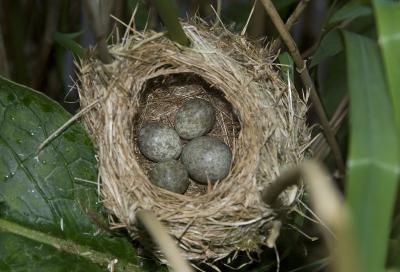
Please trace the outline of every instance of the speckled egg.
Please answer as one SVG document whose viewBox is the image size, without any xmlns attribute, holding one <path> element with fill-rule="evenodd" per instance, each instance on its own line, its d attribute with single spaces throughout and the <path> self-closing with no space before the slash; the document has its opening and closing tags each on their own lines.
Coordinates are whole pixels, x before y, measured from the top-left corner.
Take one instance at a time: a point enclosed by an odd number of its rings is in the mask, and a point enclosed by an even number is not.
<svg viewBox="0 0 400 272">
<path fill-rule="evenodd" d="M 153 122 L 145 124 L 140 130 L 138 139 L 139 147 L 142 154 L 149 159 L 156 162 L 165 161 L 170 159 L 174 159 L 178 158 L 182 150 L 182 146 L 181 141 L 178 135 L 175 130 L 166 126 L 162 125 L 158 123 Z"/>
<path fill-rule="evenodd" d="M 150 172 L 149 177 L 151 182 L 156 185 L 167 190 L 177 193 L 182 194 L 186 191 L 189 185 L 189 178 L 188 173 L 182 163 L 178 161 L 174 160 L 170 160 L 166 161 L 157 163 L 154 167 Z"/>
<path fill-rule="evenodd" d="M 202 99 L 196 99 L 191 99 L 178 109 L 176 116 L 176 121 L 175 128 L 180 137 L 184 139 L 192 139 L 204 135 L 210 131 L 213 127 L 215 123 L 215 109 L 209 102 Z"/>
<path fill-rule="evenodd" d="M 202 184 L 207 184 L 209 179 L 212 182 L 220 180 L 227 176 L 229 172 L 232 158 L 232 154 L 230 148 L 222 141 L 216 138 L 208 136 L 203 136 L 194 139 L 184 146 L 183 151 L 182 150 L 181 161 L 186 168 L 191 178 L 196 181 Z"/>
</svg>

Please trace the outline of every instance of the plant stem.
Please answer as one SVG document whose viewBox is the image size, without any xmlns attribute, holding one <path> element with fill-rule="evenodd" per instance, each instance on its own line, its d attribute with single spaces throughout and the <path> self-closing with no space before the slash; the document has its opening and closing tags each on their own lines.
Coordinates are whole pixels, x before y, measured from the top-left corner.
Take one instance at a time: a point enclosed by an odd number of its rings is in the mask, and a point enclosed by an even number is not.
<svg viewBox="0 0 400 272">
<path fill-rule="evenodd" d="M 178 19 L 178 11 L 175 0 L 155 0 L 154 3 L 157 9 L 158 13 L 162 20 L 168 31 L 168 36 L 171 40 L 176 42 L 184 46 L 190 46 L 190 41 L 184 32 L 182 27 Z"/>
<path fill-rule="evenodd" d="M 292 38 L 287 29 L 271 0 L 261 0 L 261 1 L 270 17 L 273 23 L 277 29 L 284 43 L 288 49 L 297 67 L 297 70 L 299 73 L 304 86 L 310 90 L 311 98 L 314 105 L 315 111 L 319 118 L 323 128 L 323 132 L 332 150 L 333 155 L 335 159 L 339 170 L 341 174 L 345 174 L 345 167 L 339 145 L 336 140 L 333 132 L 331 128 L 326 114 L 318 94 L 315 86 L 309 73 L 305 62 L 302 58 L 293 38 Z"/>
<path fill-rule="evenodd" d="M 293 12 L 288 19 L 285 24 L 288 30 L 290 30 L 290 29 L 298 19 L 304 10 L 307 6 L 310 1 L 311 0 L 300 0 L 300 1 Z"/>
<path fill-rule="evenodd" d="M 349 96 L 346 94 L 342 99 L 336 109 L 330 121 L 330 125 L 334 133 L 336 134 L 343 122 L 348 113 L 348 108 Z M 318 138 L 312 143 L 311 148 L 313 151 L 313 156 L 318 159 L 323 160 L 329 152 L 329 146 L 326 142 L 322 135 L 318 135 Z"/>
</svg>

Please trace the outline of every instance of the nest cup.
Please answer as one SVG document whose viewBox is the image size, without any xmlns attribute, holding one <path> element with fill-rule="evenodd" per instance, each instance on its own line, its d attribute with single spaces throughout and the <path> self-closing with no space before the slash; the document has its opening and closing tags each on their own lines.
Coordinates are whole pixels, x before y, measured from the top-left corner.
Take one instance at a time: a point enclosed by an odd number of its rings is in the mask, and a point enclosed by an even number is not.
<svg viewBox="0 0 400 272">
<path fill-rule="evenodd" d="M 110 50 L 115 60 L 112 64 L 104 65 L 90 55 L 79 63 L 80 75 L 79 93 L 82 108 L 98 102 L 84 117 L 84 123 L 97 149 L 101 182 L 101 195 L 103 203 L 110 213 L 110 222 L 113 228 L 126 228 L 133 239 L 140 239 L 140 228 L 135 217 L 136 210 L 150 209 L 164 224 L 188 260 L 212 263 L 238 251 L 257 252 L 267 243 L 276 215 L 276 210 L 287 211 L 295 203 L 300 190 L 295 188 L 282 194 L 282 206 L 273 209 L 262 201 L 260 192 L 273 181 L 283 167 L 297 164 L 303 160 L 305 151 L 310 142 L 310 132 L 305 121 L 306 99 L 290 88 L 273 63 L 274 57 L 267 48 L 259 48 L 246 41 L 243 36 L 236 35 L 223 28 L 210 28 L 202 23 L 187 24 L 183 28 L 192 45 L 186 49 L 170 41 L 164 34 L 150 31 L 140 32 L 133 30 L 120 41 L 111 46 Z M 217 115 L 216 125 L 210 134 L 221 139 L 230 146 L 233 153 L 232 167 L 227 177 L 213 185 L 203 186 L 193 182 L 184 195 L 176 194 L 155 186 L 149 181 L 147 173 L 153 165 L 138 152 L 137 135 L 142 124 L 147 121 L 157 121 L 173 126 L 176 111 L 186 100 L 197 97 L 209 101 L 214 105 Z M 161 261 L 165 261 L 162 254 L 155 248 L 154 253 Z"/>
</svg>

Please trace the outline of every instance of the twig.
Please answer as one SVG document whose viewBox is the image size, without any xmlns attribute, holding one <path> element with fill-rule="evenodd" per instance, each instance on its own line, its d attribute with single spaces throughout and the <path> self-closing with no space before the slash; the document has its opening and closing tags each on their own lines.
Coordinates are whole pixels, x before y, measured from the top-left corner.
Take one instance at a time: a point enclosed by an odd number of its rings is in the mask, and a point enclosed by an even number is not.
<svg viewBox="0 0 400 272">
<path fill-rule="evenodd" d="M 348 95 L 345 95 L 339 103 L 330 121 L 330 125 L 334 133 L 337 134 L 338 131 L 346 116 L 347 116 L 348 110 L 348 105 L 349 99 Z M 322 160 L 325 158 L 329 150 L 329 146 L 326 142 L 322 135 L 318 135 L 316 140 L 315 140 L 311 146 L 311 148 L 313 151 L 313 157 Z"/>
<path fill-rule="evenodd" d="M 7 56 L 4 43 L 1 27 L 1 24 L 0 26 L 0 75 L 9 78 L 10 74 L 9 75 L 9 70 Z"/>
<path fill-rule="evenodd" d="M 136 217 L 145 228 L 158 246 L 167 259 L 174 272 L 188 272 L 193 271 L 189 264 L 182 256 L 176 244 L 166 231 L 160 222 L 153 213 L 147 210 L 141 210 L 136 213 Z"/>
<path fill-rule="evenodd" d="M 300 1 L 291 15 L 290 15 L 285 24 L 287 31 L 291 31 L 290 30 L 294 24 L 298 19 L 302 13 L 303 11 L 307 6 L 310 1 L 311 0 L 300 0 Z M 280 38 L 277 38 L 277 39 L 273 41 L 273 43 L 271 47 L 272 52 L 277 52 L 282 45 Z"/>
<path fill-rule="evenodd" d="M 302 13 L 303 11 L 307 6 L 310 1 L 311 0 L 300 0 L 300 1 L 293 12 L 289 17 L 285 24 L 288 30 L 289 29 L 290 29 L 298 19 Z"/>
<path fill-rule="evenodd" d="M 39 154 L 42 149 L 49 143 L 54 140 L 57 136 L 67 128 L 78 119 L 94 107 L 100 100 L 100 98 L 94 101 L 80 111 L 72 117 L 65 123 L 55 131 L 46 139 L 41 143 L 37 149 L 36 155 L 37 154 Z"/>
<path fill-rule="evenodd" d="M 271 0 L 261 0 L 261 1 L 275 26 L 277 29 L 282 39 L 289 51 L 297 67 L 297 70 L 300 74 L 301 79 L 305 87 L 310 90 L 311 98 L 314 104 L 315 111 L 319 118 L 323 128 L 323 132 L 331 148 L 339 170 L 341 174 L 345 174 L 345 167 L 339 145 L 336 140 L 333 132 L 331 128 L 326 114 L 314 84 L 310 75 L 308 72 L 307 67 L 305 62 L 302 58 L 298 49 L 293 39 L 287 30 L 281 18 Z"/>
</svg>

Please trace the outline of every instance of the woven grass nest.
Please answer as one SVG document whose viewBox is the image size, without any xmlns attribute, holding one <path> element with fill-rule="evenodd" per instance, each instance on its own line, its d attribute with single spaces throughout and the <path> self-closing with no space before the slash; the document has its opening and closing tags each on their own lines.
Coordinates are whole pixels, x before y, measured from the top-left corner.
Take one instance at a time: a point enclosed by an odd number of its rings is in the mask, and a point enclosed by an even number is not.
<svg viewBox="0 0 400 272">
<path fill-rule="evenodd" d="M 268 48 L 259 48 L 246 41 L 244 36 L 236 35 L 221 27 L 210 28 L 205 23 L 183 23 L 185 33 L 191 41 L 190 47 L 183 47 L 170 41 L 164 33 L 131 30 L 130 34 L 111 46 L 110 51 L 115 60 L 112 64 L 104 65 L 90 55 L 79 63 L 80 75 L 79 93 L 82 109 L 98 101 L 96 106 L 85 115 L 83 119 L 97 150 L 101 183 L 101 198 L 110 215 L 110 222 L 114 228 L 126 228 L 133 239 L 140 239 L 140 229 L 134 213 L 140 209 L 150 209 L 163 223 L 188 260 L 210 263 L 241 251 L 258 252 L 269 238 L 276 211 L 262 202 L 260 192 L 271 183 L 284 167 L 297 164 L 303 160 L 305 151 L 310 142 L 310 131 L 306 124 L 306 97 L 301 97 L 283 80 Z M 173 193 L 157 187 L 149 181 L 147 173 L 153 164 L 138 152 L 137 137 L 138 131 L 143 122 L 156 120 L 173 127 L 176 110 L 187 100 L 198 96 L 209 101 L 216 108 L 217 122 L 210 134 L 221 139 L 230 146 L 234 156 L 228 177 L 213 185 L 203 186 L 191 181 L 188 191 L 183 195 Z M 300 190 L 293 189 L 282 195 L 283 206 L 279 208 L 280 212 L 290 209 L 295 203 Z M 163 254 L 155 249 L 155 255 L 163 262 Z"/>
</svg>

